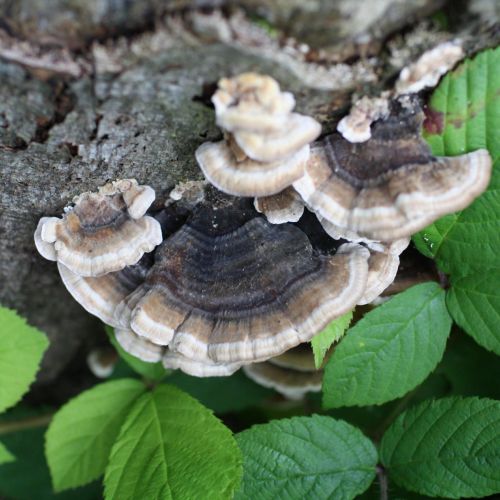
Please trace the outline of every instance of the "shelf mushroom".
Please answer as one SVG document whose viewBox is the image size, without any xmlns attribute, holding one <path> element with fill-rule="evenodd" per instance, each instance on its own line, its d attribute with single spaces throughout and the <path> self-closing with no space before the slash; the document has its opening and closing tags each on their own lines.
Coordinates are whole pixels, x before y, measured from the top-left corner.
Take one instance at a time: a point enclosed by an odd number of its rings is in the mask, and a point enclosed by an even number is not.
<svg viewBox="0 0 500 500">
<path fill-rule="evenodd" d="M 364 293 L 368 272 L 369 251 L 358 244 L 345 244 L 333 241 L 328 253 L 315 249 L 305 233 L 293 224 L 272 225 L 257 213 L 248 199 L 231 199 L 218 193 L 218 198 L 201 203 L 182 227 L 164 241 L 155 253 L 155 262 L 144 282 L 116 309 L 115 320 L 149 341 L 162 346 L 189 359 L 206 365 L 243 364 L 275 356 L 300 343 L 307 341 L 333 319 L 352 308 Z"/>
<path fill-rule="evenodd" d="M 323 370 L 315 368 L 313 355 L 310 346 L 306 344 L 302 344 L 278 356 L 270 359 L 264 362 L 251 364 L 244 366 L 243 370 L 247 376 L 258 384 L 268 388 L 272 388 L 290 400 L 300 400 L 309 392 L 319 392 L 322 386 Z"/>
<path fill-rule="evenodd" d="M 291 186 L 280 192 L 274 195 L 254 199 L 254 206 L 257 211 L 264 214 L 269 222 L 273 224 L 280 224 L 288 222 L 297 222 L 303 214 L 304 210 L 304 204 L 296 191 Z"/>
<path fill-rule="evenodd" d="M 344 231 L 354 231 L 360 236 L 375 240 L 389 241 L 410 236 L 443 215 L 465 208 L 486 189 L 491 175 L 491 159 L 487 151 L 481 149 L 471 153 L 454 157 L 434 157 L 420 135 L 422 114 L 417 105 L 406 97 L 403 101 L 392 101 L 389 117 L 373 124 L 372 138 L 361 144 L 353 144 L 335 133 L 312 145 L 310 158 L 307 163 L 304 176 L 292 184 L 307 204 L 320 216 Z"/>
<path fill-rule="evenodd" d="M 322 127 L 313 118 L 292 112 L 295 102 L 293 95 L 287 92 L 281 92 L 278 83 L 270 77 L 251 73 L 245 73 L 231 79 L 224 78 L 219 81 L 219 88 L 212 98 L 215 108 L 217 124 L 225 131 L 225 140 L 217 143 L 206 142 L 196 150 L 196 158 L 207 179 L 221 191 L 238 196 L 266 196 L 278 193 L 303 175 L 305 164 L 309 156 L 309 144 L 319 136 Z"/>
<path fill-rule="evenodd" d="M 97 193 L 83 193 L 73 200 L 74 206 L 69 208 L 60 220 L 58 217 L 42 218 L 35 233 L 35 243 L 42 256 L 55 260 L 79 276 L 88 277 L 95 277 L 120 270 L 139 261 L 143 254 L 151 251 L 162 242 L 161 224 L 153 218 L 145 214 L 154 199 L 154 191 L 148 186 L 140 186 L 134 179 L 126 179 L 107 184 L 99 189 Z"/>
<path fill-rule="evenodd" d="M 147 272 L 152 265 L 153 259 L 152 254 L 145 254 L 138 263 L 127 267 L 117 272 L 111 273 L 96 277 L 84 277 L 75 273 L 59 262 L 58 267 L 59 273 L 66 288 L 77 302 L 89 312 L 111 326 L 119 326 L 114 319 L 115 308 L 144 281 Z"/>
</svg>

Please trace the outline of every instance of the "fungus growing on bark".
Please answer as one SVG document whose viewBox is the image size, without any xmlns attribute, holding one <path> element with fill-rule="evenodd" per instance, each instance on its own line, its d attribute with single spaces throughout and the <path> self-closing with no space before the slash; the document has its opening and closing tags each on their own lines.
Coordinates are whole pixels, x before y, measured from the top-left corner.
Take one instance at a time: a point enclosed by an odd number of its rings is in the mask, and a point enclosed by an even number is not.
<svg viewBox="0 0 500 500">
<path fill-rule="evenodd" d="M 120 323 L 151 342 L 165 346 L 191 360 L 207 364 L 247 363 L 277 355 L 298 344 L 308 340 L 334 318 L 351 309 L 364 293 L 367 277 L 369 252 L 358 244 L 338 244 L 327 254 L 314 249 L 306 234 L 293 224 L 272 225 L 254 211 L 250 200 L 220 197 L 199 205 L 189 220 L 174 234 L 166 239 L 155 253 L 155 262 L 143 284 L 124 300 L 114 313 Z"/>
<path fill-rule="evenodd" d="M 459 41 L 443 42 L 432 49 L 425 52 L 422 55 L 416 62 L 402 69 L 396 84 L 395 89 L 397 94 L 410 93 L 416 93 L 427 87 L 434 87 L 439 81 L 441 77 L 455 66 L 465 55 L 464 51 Z"/>
<path fill-rule="evenodd" d="M 267 196 L 280 192 L 303 174 L 305 164 L 309 155 L 309 143 L 318 137 L 321 130 L 320 124 L 310 117 L 292 112 L 295 102 L 292 94 L 280 91 L 278 83 L 270 77 L 251 73 L 245 73 L 231 79 L 223 79 L 219 81 L 219 88 L 212 98 L 216 112 L 216 122 L 225 131 L 225 140 L 218 143 L 204 143 L 196 150 L 196 158 L 207 179 L 219 189 L 227 193 L 240 196 Z"/>
<path fill-rule="evenodd" d="M 370 249 L 370 258 L 368 262 L 369 268 L 366 288 L 364 294 L 358 302 L 359 306 L 369 303 L 382 294 L 382 292 L 392 284 L 396 276 L 399 267 L 400 255 L 407 247 L 409 243 L 409 238 L 403 238 L 382 245 L 382 248 L 377 250 Z"/>
<path fill-rule="evenodd" d="M 152 254 L 145 254 L 137 264 L 126 267 L 120 271 L 96 277 L 83 277 L 73 272 L 62 264 L 58 262 L 58 269 L 64 285 L 76 301 L 82 305 L 86 310 L 106 323 L 114 327 L 119 326 L 114 317 L 116 307 L 144 281 L 146 274 L 153 262 Z"/>
<path fill-rule="evenodd" d="M 120 270 L 139 261 L 144 253 L 152 251 L 162 240 L 160 223 L 153 218 L 144 214 L 154 199 L 154 192 L 149 186 L 139 186 L 135 180 L 122 180 L 105 185 L 96 193 L 83 193 L 73 200 L 74 206 L 68 209 L 61 219 L 55 217 L 47 218 L 40 224 L 35 237 L 38 249 L 46 255 L 53 256 L 46 244 L 53 246 L 57 261 L 79 276 L 94 277 Z"/>
<path fill-rule="evenodd" d="M 270 196 L 259 198 L 255 198 L 254 202 L 254 206 L 257 211 L 264 214 L 269 222 L 273 224 L 280 224 L 288 222 L 297 222 L 303 214 L 304 210 L 304 205 L 299 195 L 291 186 L 281 192 Z"/>
<path fill-rule="evenodd" d="M 149 341 L 139 336 L 128 328 L 117 327 L 115 330 L 115 337 L 117 341 L 126 352 L 146 362 L 159 362 L 162 358 L 165 351 L 165 348 Z"/>
<path fill-rule="evenodd" d="M 162 359 L 164 367 L 168 369 L 178 369 L 190 375 L 198 377 L 204 377 L 227 376 L 231 375 L 239 369 L 243 365 L 240 363 L 216 363 L 206 359 L 204 362 L 197 361 L 184 356 L 178 352 L 174 352 L 169 349 L 167 349 Z"/>
<path fill-rule="evenodd" d="M 348 115 L 341 119 L 337 125 L 337 129 L 347 141 L 354 143 L 364 142 L 371 138 L 371 126 L 372 122 L 385 117 L 389 114 L 389 102 L 387 94 L 381 96 L 372 98 L 365 96 L 354 103 Z"/>
<path fill-rule="evenodd" d="M 293 400 L 301 400 L 307 392 L 319 392 L 322 386 L 323 370 L 317 370 L 314 365 L 314 358 L 309 345 L 300 345 L 277 357 L 271 358 L 265 362 L 250 364 L 243 367 L 245 374 L 259 385 L 276 390 L 287 398 Z"/>
<path fill-rule="evenodd" d="M 392 103 L 391 114 L 384 120 L 374 123 L 371 140 L 359 145 L 350 143 L 337 134 L 333 134 L 313 145 L 304 176 L 293 184 L 308 206 L 322 217 L 342 230 L 353 231 L 359 235 L 373 240 L 388 241 L 406 237 L 418 231 L 441 216 L 464 208 L 486 189 L 491 173 L 491 158 L 486 150 L 479 150 L 462 156 L 437 158 L 432 155 L 428 146 L 420 136 L 422 113 L 418 107 L 405 100 L 403 104 L 396 101 Z"/>
<path fill-rule="evenodd" d="M 49 217 L 42 217 L 39 221 L 36 229 L 34 235 L 34 240 L 36 248 L 42 257 L 48 260 L 53 261 L 57 261 L 57 255 L 56 251 L 54 247 L 54 243 L 45 242 L 42 238 L 42 229 L 45 223 L 52 219 Z"/>
</svg>

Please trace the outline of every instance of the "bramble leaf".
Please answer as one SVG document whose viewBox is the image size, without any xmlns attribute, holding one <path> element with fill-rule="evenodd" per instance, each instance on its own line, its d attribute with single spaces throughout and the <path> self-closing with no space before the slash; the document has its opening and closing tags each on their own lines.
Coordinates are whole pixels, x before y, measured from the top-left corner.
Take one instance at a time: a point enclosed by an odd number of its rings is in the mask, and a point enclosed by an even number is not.
<svg viewBox="0 0 500 500">
<path fill-rule="evenodd" d="M 431 282 L 417 285 L 399 294 L 367 314 L 355 326 L 351 328 L 335 350 L 326 367 L 323 382 L 323 403 L 326 408 L 334 408 L 344 406 L 381 404 L 401 396 L 421 383 L 435 367 L 442 357 L 451 326 L 451 321 L 445 305 L 445 293 L 436 283 Z"/>
<path fill-rule="evenodd" d="M 146 389 L 143 383 L 133 379 L 124 379 L 100 384 L 82 393 L 70 401 L 59 410 L 53 419 L 46 434 L 46 455 L 55 491 L 58 491 L 83 485 L 96 479 L 104 473 L 110 452 L 121 426 L 133 404 Z"/>
<path fill-rule="evenodd" d="M 434 154 L 452 156 L 469 152 L 482 148 L 487 148 L 494 162 L 492 177 L 488 189 L 470 206 L 462 211 L 443 217 L 414 236 L 414 242 L 421 252 L 435 259 L 443 271 L 458 277 L 479 269 L 499 268 L 498 251 L 500 244 L 500 179 L 500 138 L 498 134 L 500 127 L 500 48 L 484 51 L 471 60 L 467 60 L 456 70 L 445 77 L 433 94 L 429 104 L 429 115 L 438 117 L 437 121 L 443 123 L 437 129 L 424 134 Z"/>
<path fill-rule="evenodd" d="M 0 443 L 0 465 L 6 463 L 11 462 L 15 460 L 15 458 L 1 442 Z"/>
<path fill-rule="evenodd" d="M 485 398 L 464 398 L 452 397 L 433 401 L 426 401 L 400 415 L 383 436 L 380 452 L 382 462 L 388 471 L 391 478 L 401 486 L 424 495 L 450 498 L 473 497 L 481 497 L 500 492 L 500 402 Z"/>
<path fill-rule="evenodd" d="M 241 454 L 231 433 L 210 411 L 188 395 L 173 386 L 161 385 L 139 398 L 131 409 L 112 450 L 105 476 L 105 498 L 135 499 L 140 498 L 200 498 L 231 498 L 240 481 L 241 473 Z"/>
<path fill-rule="evenodd" d="M 14 311 L 0 306 L 0 412 L 16 404 L 27 391 L 34 380 L 42 357 L 49 344 L 45 335 L 37 329 L 29 325 Z"/>
<path fill-rule="evenodd" d="M 377 460 L 377 452 L 372 442 L 363 435 L 361 431 L 345 422 L 325 416 L 314 415 L 310 417 L 297 417 L 273 421 L 267 424 L 257 425 L 237 435 L 237 440 L 243 453 L 244 461 L 244 474 L 241 488 L 235 498 L 240 499 L 258 498 L 259 500 L 283 498 L 326 498 L 351 499 L 365 491 L 374 479 Z"/>
<path fill-rule="evenodd" d="M 349 326 L 353 316 L 353 311 L 350 311 L 332 321 L 323 331 L 315 335 L 311 341 L 311 344 L 313 351 L 316 369 L 319 369 L 323 363 L 325 355 L 334 342 L 338 341 L 342 337 Z"/>
<path fill-rule="evenodd" d="M 500 281 L 500 270 L 491 270 L 487 273 L 473 275 L 454 280 L 446 298 L 449 311 L 456 323 L 482 346 L 500 355 L 500 291 L 499 287 Z"/>
</svg>

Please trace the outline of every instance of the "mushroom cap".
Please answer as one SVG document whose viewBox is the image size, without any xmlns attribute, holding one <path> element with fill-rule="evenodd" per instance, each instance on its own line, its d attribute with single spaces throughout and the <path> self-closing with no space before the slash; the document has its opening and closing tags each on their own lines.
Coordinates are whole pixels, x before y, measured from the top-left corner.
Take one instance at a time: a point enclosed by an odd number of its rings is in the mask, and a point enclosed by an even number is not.
<svg viewBox="0 0 500 500">
<path fill-rule="evenodd" d="M 117 327 L 115 330 L 115 338 L 122 348 L 128 353 L 144 361 L 153 363 L 161 361 L 165 351 L 165 348 L 157 345 L 138 335 L 128 328 Z"/>
<path fill-rule="evenodd" d="M 352 308 L 364 292 L 367 277 L 369 252 L 358 244 L 341 244 L 334 255 L 324 254 L 314 250 L 306 234 L 292 224 L 272 225 L 254 211 L 247 200 L 238 200 L 239 206 L 221 207 L 201 206 L 180 230 L 165 240 L 155 253 L 155 264 L 151 269 L 144 284 L 133 293 L 117 311 L 136 333 L 160 345 L 168 345 L 170 349 L 196 361 L 206 362 L 210 360 L 216 364 L 245 363 L 269 358 L 309 339 L 333 319 Z"/>
<path fill-rule="evenodd" d="M 299 344 L 299 345 L 275 357 L 269 359 L 268 362 L 280 367 L 303 372 L 316 372 L 317 370 L 315 366 L 314 356 L 310 342 Z"/>
<path fill-rule="evenodd" d="M 265 362 L 251 364 L 243 367 L 244 372 L 248 377 L 260 385 L 273 389 L 282 394 L 287 398 L 293 400 L 300 400 L 309 392 L 320 392 L 322 386 L 323 370 L 307 371 L 293 370 L 279 366 L 269 361 Z"/>
<path fill-rule="evenodd" d="M 273 162 L 287 157 L 316 139 L 321 134 L 321 125 L 313 118 L 296 113 L 291 113 L 288 118 L 285 125 L 277 132 L 269 133 L 242 131 L 238 131 L 233 133 L 234 138 L 239 147 L 244 151 L 247 156 L 254 160 L 262 162 Z"/>
<path fill-rule="evenodd" d="M 287 92 L 281 92 L 279 85 L 273 78 L 253 73 L 244 73 L 232 78 L 224 78 L 218 81 L 218 89 L 212 98 L 216 113 L 216 124 L 228 131 L 243 130 L 261 132 L 269 132 L 281 130 L 285 125 L 289 114 L 295 105 L 295 100 L 292 94 Z"/>
<path fill-rule="evenodd" d="M 257 211 L 264 214 L 269 222 L 273 224 L 282 224 L 288 222 L 296 222 L 302 217 L 304 210 L 304 205 L 299 195 L 291 186 L 274 195 L 254 199 L 254 206 Z"/>
<path fill-rule="evenodd" d="M 139 261 L 143 254 L 151 251 L 162 242 L 161 226 L 153 217 L 141 215 L 145 208 L 145 200 L 150 203 L 152 190 L 129 180 L 125 180 L 106 185 L 97 193 L 84 193 L 75 198 L 75 206 L 66 213 L 62 219 L 49 218 L 41 226 L 40 233 L 41 241 L 53 244 L 58 261 L 80 276 L 93 277 L 120 270 Z"/>
<path fill-rule="evenodd" d="M 309 156 L 309 148 L 308 144 L 289 157 L 272 162 L 264 163 L 255 161 L 250 158 L 238 162 L 231 149 L 225 142 L 221 141 L 217 143 L 206 142 L 197 149 L 195 154 L 197 161 L 205 176 L 214 186 L 226 193 L 238 196 L 269 196 L 280 192 L 302 176 L 304 172 L 304 168 Z"/>
<path fill-rule="evenodd" d="M 36 229 L 34 235 L 34 239 L 35 245 L 37 249 L 41 256 L 48 260 L 53 261 L 57 261 L 57 255 L 56 251 L 54 247 L 54 243 L 47 242 L 43 240 L 41 235 L 43 226 L 47 222 L 53 218 L 47 217 L 42 217 L 39 221 Z"/>
<path fill-rule="evenodd" d="M 82 305 L 87 311 L 113 327 L 120 326 L 114 317 L 116 307 L 143 282 L 146 274 L 152 263 L 152 258 L 151 254 L 147 254 L 136 264 L 125 268 L 115 273 L 110 273 L 97 277 L 83 277 L 73 272 L 59 261 L 58 268 L 63 283 L 74 299 Z"/>
<path fill-rule="evenodd" d="M 370 258 L 368 262 L 369 268 L 366 288 L 364 294 L 358 302 L 359 306 L 369 303 L 382 294 L 382 292 L 392 284 L 396 276 L 399 266 L 400 260 L 399 256 L 406 248 L 409 244 L 410 238 L 403 238 L 385 244 L 383 251 L 370 251 Z"/>
<path fill-rule="evenodd" d="M 414 63 L 402 69 L 395 86 L 396 94 L 411 93 L 415 93 L 427 87 L 433 87 L 438 83 L 440 78 L 457 64 L 465 55 L 465 53 L 459 41 L 457 40 L 442 43 L 427 51 Z"/>
<path fill-rule="evenodd" d="M 437 158 L 431 155 L 429 148 L 419 135 L 422 116 L 407 104 L 403 106 L 395 102 L 390 117 L 373 125 L 372 139 L 360 145 L 350 143 L 337 134 L 333 134 L 312 145 L 310 158 L 307 163 L 304 176 L 293 184 L 308 206 L 321 216 L 340 228 L 356 232 L 361 236 L 375 240 L 388 241 L 406 237 L 416 232 L 443 215 L 464 208 L 486 189 L 491 175 L 491 158 L 486 150 L 479 150 L 462 156 Z"/>
<path fill-rule="evenodd" d="M 373 121 L 385 117 L 389 112 L 389 103 L 386 96 L 376 97 L 372 98 L 365 96 L 356 102 L 352 107 L 349 114 L 340 120 L 337 126 L 337 129 L 347 141 L 354 143 L 367 141 L 371 136 L 371 125 Z"/>
<path fill-rule="evenodd" d="M 162 360 L 164 367 L 168 369 L 178 369 L 190 375 L 198 377 L 206 377 L 229 376 L 236 372 L 241 367 L 241 363 L 223 363 L 221 364 L 215 363 L 209 360 L 202 362 L 190 359 L 177 352 L 167 349 Z"/>
</svg>

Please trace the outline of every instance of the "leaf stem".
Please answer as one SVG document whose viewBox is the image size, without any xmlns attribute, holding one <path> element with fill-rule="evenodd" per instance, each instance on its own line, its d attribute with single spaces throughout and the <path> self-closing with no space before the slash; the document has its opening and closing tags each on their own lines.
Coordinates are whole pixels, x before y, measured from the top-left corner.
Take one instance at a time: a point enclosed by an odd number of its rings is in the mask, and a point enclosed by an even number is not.
<svg viewBox="0 0 500 500">
<path fill-rule="evenodd" d="M 379 481 L 380 495 L 380 500 L 388 500 L 388 480 L 386 472 L 383 466 L 381 465 L 377 465 L 376 469 L 376 473 L 378 477 Z"/>
<path fill-rule="evenodd" d="M 41 415 L 33 417 L 29 417 L 24 419 L 13 421 L 8 421 L 0 422 L 0 435 L 16 432 L 22 430 L 36 428 L 45 426 L 49 424 L 53 417 L 55 413 L 48 413 L 50 414 Z"/>
</svg>

